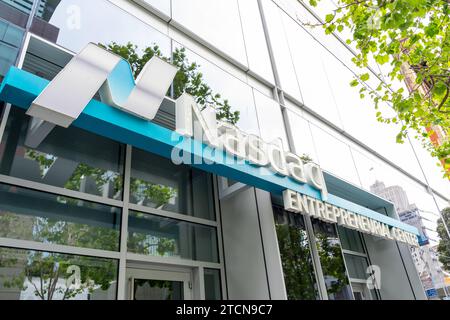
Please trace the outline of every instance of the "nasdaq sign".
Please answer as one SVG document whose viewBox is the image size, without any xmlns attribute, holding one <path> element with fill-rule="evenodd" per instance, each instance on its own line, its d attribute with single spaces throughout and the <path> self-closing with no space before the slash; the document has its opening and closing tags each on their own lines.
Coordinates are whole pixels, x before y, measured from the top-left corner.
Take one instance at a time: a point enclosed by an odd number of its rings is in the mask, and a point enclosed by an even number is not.
<svg viewBox="0 0 450 320">
<path fill-rule="evenodd" d="M 63 127 L 68 127 L 76 120 L 98 91 L 104 103 L 146 120 L 153 120 L 178 70 L 175 66 L 155 56 L 150 59 L 135 81 L 129 63 L 122 58 L 94 44 L 90 44 L 77 54 L 69 63 L 32 103 L 26 114 Z M 326 199 L 327 191 L 322 172 L 317 164 L 311 163 L 304 165 L 300 157 L 292 153 L 284 151 L 281 145 L 265 142 L 257 136 L 244 134 L 237 127 L 225 122 L 217 121 L 213 108 L 206 108 L 202 111 L 191 96 L 185 93 L 177 100 L 176 115 L 176 132 L 189 137 L 194 137 L 194 124 L 196 120 L 203 133 L 200 139 L 215 148 L 223 149 L 235 158 L 244 160 L 258 166 L 269 167 L 273 173 L 283 176 L 288 176 L 298 183 L 308 183 L 321 192 L 322 198 Z M 190 159 L 184 164 L 191 164 Z"/>
</svg>

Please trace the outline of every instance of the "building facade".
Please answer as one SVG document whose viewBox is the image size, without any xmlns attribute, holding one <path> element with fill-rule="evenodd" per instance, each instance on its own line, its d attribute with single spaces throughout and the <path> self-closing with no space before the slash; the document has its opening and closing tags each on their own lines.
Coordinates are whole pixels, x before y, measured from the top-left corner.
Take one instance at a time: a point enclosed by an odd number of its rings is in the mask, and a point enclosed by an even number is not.
<svg viewBox="0 0 450 320">
<path fill-rule="evenodd" d="M 175 130 L 176 102 L 183 90 L 196 96 L 197 100 L 230 107 L 239 112 L 236 125 L 241 130 L 302 156 L 305 162 L 318 163 L 322 169 L 328 192 L 349 208 L 366 211 L 377 220 L 400 220 L 396 200 L 374 190 L 373 185 L 401 186 L 407 199 L 412 199 L 424 218 L 431 243 L 437 245 L 436 223 L 440 211 L 449 205 L 450 185 L 427 152 L 412 138 L 400 145 L 395 142 L 397 128 L 377 123 L 373 107 L 348 85 L 357 71 L 352 64 L 353 50 L 343 42 L 344 35 L 325 35 L 322 29 L 309 26 L 318 23 L 328 6 L 312 9 L 306 4 L 291 0 L 236 0 L 228 1 L 185 0 L 5 1 L 0 2 L 0 79 L 3 83 L 1 96 L 0 153 L 0 299 L 402 299 L 427 299 L 408 244 L 365 233 L 287 210 L 281 193 L 243 182 L 236 176 L 208 172 L 197 166 L 176 165 L 170 160 L 114 133 L 101 135 L 98 128 L 83 129 L 82 120 L 67 128 L 58 126 L 49 128 L 36 144 L 38 120 L 29 116 L 6 86 L 16 66 L 31 83 L 46 83 L 53 80 L 90 42 L 128 58 L 135 76 L 142 70 L 144 58 L 155 55 L 176 65 L 180 70 L 152 123 L 167 130 Z M 376 86 L 378 65 L 371 65 L 372 77 L 367 86 Z M 76 85 L 90 82 L 87 76 Z M 61 91 L 61 102 L 68 93 Z M 95 99 L 104 101 L 100 93 Z"/>
</svg>

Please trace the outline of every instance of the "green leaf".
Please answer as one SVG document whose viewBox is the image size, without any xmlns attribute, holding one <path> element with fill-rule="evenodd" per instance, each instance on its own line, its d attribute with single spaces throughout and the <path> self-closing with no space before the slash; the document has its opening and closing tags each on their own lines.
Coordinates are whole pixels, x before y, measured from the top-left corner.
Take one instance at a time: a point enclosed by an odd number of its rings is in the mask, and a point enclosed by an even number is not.
<svg viewBox="0 0 450 320">
<path fill-rule="evenodd" d="M 445 83 L 444 82 L 440 82 L 436 84 L 434 88 L 434 93 L 439 96 L 443 95 L 447 90 L 447 87 Z"/>
<path fill-rule="evenodd" d="M 360 83 L 355 79 L 351 81 L 350 84 L 352 87 L 355 87 Z"/>
<path fill-rule="evenodd" d="M 334 14 L 327 14 L 325 17 L 325 22 L 330 23 L 334 18 L 335 17 Z"/>
<path fill-rule="evenodd" d="M 433 37 L 439 33 L 439 27 L 435 22 L 431 23 L 424 29 L 425 33 L 428 37 Z"/>
<path fill-rule="evenodd" d="M 370 77 L 368 73 L 366 73 L 362 75 L 361 74 L 360 79 L 363 81 L 368 81 Z"/>
<path fill-rule="evenodd" d="M 337 27 L 333 24 L 330 24 L 330 25 L 326 27 L 325 32 L 327 34 L 329 34 L 333 33 L 336 28 Z"/>
</svg>

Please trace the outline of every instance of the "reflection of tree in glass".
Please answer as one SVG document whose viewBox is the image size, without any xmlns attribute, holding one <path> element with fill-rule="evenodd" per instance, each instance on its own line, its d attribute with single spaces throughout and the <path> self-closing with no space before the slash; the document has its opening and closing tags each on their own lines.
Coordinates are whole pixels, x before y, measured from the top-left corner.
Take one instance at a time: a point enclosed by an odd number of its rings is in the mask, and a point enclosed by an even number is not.
<svg viewBox="0 0 450 320">
<path fill-rule="evenodd" d="M 177 254 L 177 243 L 176 239 L 165 237 L 161 234 L 144 232 L 137 232 L 129 230 L 129 235 L 127 244 L 128 250 L 132 252 L 146 255 L 159 256 L 172 256 Z M 129 217 L 135 218 L 141 221 L 145 221 L 149 216 L 148 214 L 139 212 L 131 212 Z"/>
<path fill-rule="evenodd" d="M 89 177 L 95 181 L 96 188 L 98 193 L 101 194 L 102 190 L 108 183 L 112 183 L 114 187 L 115 192 L 121 191 L 122 187 L 122 178 L 120 174 L 116 173 L 106 170 L 92 167 L 82 163 L 80 163 L 76 168 L 71 176 L 64 186 L 66 189 L 75 190 L 81 190 L 81 184 L 82 180 Z"/>
<path fill-rule="evenodd" d="M 324 276 L 327 276 L 332 279 L 327 288 L 328 294 L 337 294 L 341 292 L 348 284 L 348 280 L 346 273 L 344 262 L 340 246 L 338 241 L 332 241 L 335 239 L 328 237 L 326 233 L 320 232 L 316 232 L 316 242 L 322 268 Z"/>
<path fill-rule="evenodd" d="M 146 205 L 150 205 L 145 201 L 150 201 L 153 207 L 160 208 L 167 204 L 171 199 L 177 195 L 177 190 L 171 187 L 153 183 L 145 181 L 141 179 L 131 178 L 130 187 L 130 192 L 135 198 L 138 203 L 142 202 Z"/>
<path fill-rule="evenodd" d="M 23 215 L 6 211 L 0 211 L 0 237 L 21 239 L 47 243 L 106 250 L 117 251 L 118 249 L 119 230 L 110 226 L 102 226 L 93 220 L 91 221 L 87 216 L 84 222 L 82 217 L 77 217 L 73 219 L 69 217 L 64 217 L 64 213 L 60 213 L 61 218 L 55 217 L 47 218 L 49 217 Z M 63 202 L 67 198 L 59 196 L 59 200 Z M 111 212 L 111 215 L 118 214 Z M 116 222 L 117 227 L 120 222 Z"/>
<path fill-rule="evenodd" d="M 35 295 L 40 298 L 51 299 L 56 292 L 59 298 L 69 299 L 85 290 L 92 290 L 99 287 L 105 288 L 106 284 L 117 280 L 113 277 L 109 277 L 112 273 L 104 271 L 104 275 L 91 274 L 91 271 L 81 266 L 88 265 L 92 262 L 92 258 L 35 252 L 31 252 L 25 260 L 27 265 L 16 265 L 18 259 L 13 255 L 3 254 L 0 263 L 0 267 L 16 267 L 22 269 L 21 273 L 15 276 L 3 275 L 4 285 L 10 288 L 24 290 L 24 286 L 31 285 L 35 286 Z M 87 223 L 82 223 L 83 217 L 72 219 L 61 214 L 61 218 L 55 217 L 44 217 L 44 212 L 41 216 L 27 215 L 3 210 L 0 214 L 0 237 L 28 240 L 40 242 L 114 251 L 118 250 L 120 233 L 118 229 L 99 225 L 86 218 Z M 64 284 L 58 281 L 58 276 L 62 278 L 70 276 L 65 274 L 66 265 L 78 265 L 81 269 L 81 279 L 90 278 L 89 282 L 82 282 L 82 290 L 65 290 Z M 110 260 L 105 260 L 102 264 L 103 268 L 109 270 L 115 267 L 116 263 Z M 68 198 L 58 197 L 60 202 L 64 202 Z M 1 249 L 0 253 L 5 253 L 7 249 Z M 58 268 L 58 273 L 54 272 L 52 268 Z M 70 199 L 74 202 L 78 200 Z M 38 271 L 42 266 L 42 270 Z"/>
<path fill-rule="evenodd" d="M 154 56 L 156 56 L 166 61 L 169 61 L 179 69 L 173 83 L 173 94 L 174 98 L 178 98 L 181 94 L 185 92 L 193 96 L 198 104 L 202 106 L 210 105 L 216 108 L 217 115 L 217 119 L 229 122 L 235 124 L 239 121 L 240 115 L 240 111 L 231 111 L 231 107 L 228 100 L 222 98 L 220 94 L 213 92 L 203 78 L 203 74 L 197 70 L 201 67 L 198 64 L 189 62 L 186 56 L 186 52 L 185 48 L 176 48 L 172 55 L 172 59 L 163 56 L 159 47 L 155 45 L 145 48 L 142 55 L 139 55 L 137 46 L 129 42 L 125 45 L 121 45 L 114 42 L 107 45 L 101 44 L 99 45 L 112 52 L 121 56 L 129 62 L 134 76 L 137 77 L 147 62 Z"/>
<path fill-rule="evenodd" d="M 62 244 L 72 246 L 99 249 L 113 251 L 117 251 L 119 247 L 118 241 L 119 239 L 119 230 L 106 227 L 96 226 L 92 224 L 87 225 L 87 224 L 62 221 L 58 219 L 43 218 L 35 218 L 35 222 L 33 228 L 33 240 L 46 243 Z"/>
<path fill-rule="evenodd" d="M 26 157 L 32 160 L 34 160 L 38 162 L 40 170 L 40 174 L 42 178 L 43 177 L 47 171 L 54 163 L 57 158 L 51 155 L 46 154 L 32 149 L 26 149 Z"/>
<path fill-rule="evenodd" d="M 46 254 L 38 252 L 28 254 L 28 263 L 22 274 L 5 281 L 3 285 L 23 289 L 26 278 L 35 288 L 35 295 L 40 298 L 50 300 L 55 297 L 55 293 L 62 294 L 64 299 L 71 299 L 86 289 L 90 291 L 99 286 L 105 291 L 115 279 L 115 262 L 106 260 L 104 269 L 98 269 L 82 268 L 89 257 L 79 257 L 57 254 Z M 5 235 L 12 229 L 16 237 L 49 243 L 54 243 L 80 247 L 97 248 L 113 251 L 117 250 L 119 231 L 110 229 L 40 217 L 22 217 L 14 214 L 4 213 L 0 216 L 0 232 Z M 140 73 L 144 65 L 155 55 L 177 66 L 179 70 L 173 84 L 174 99 L 178 97 L 184 92 L 191 94 L 201 106 L 211 105 L 216 108 L 218 119 L 235 124 L 239 121 L 239 111 L 232 112 L 228 101 L 212 91 L 210 87 L 204 82 L 202 73 L 198 71 L 199 65 L 188 62 L 184 48 L 174 50 L 172 59 L 164 57 L 157 45 L 145 48 L 141 57 L 137 53 L 137 47 L 130 43 L 123 45 L 112 43 L 104 47 L 128 60 L 130 64 L 135 77 Z M 80 163 L 64 186 L 66 189 L 80 191 L 83 179 L 89 177 L 94 180 L 97 188 L 97 193 L 101 195 L 106 183 L 112 183 L 116 194 L 122 190 L 122 178 L 120 174 Z M 168 203 L 170 199 L 176 195 L 176 189 L 135 179 L 130 186 L 158 207 Z M 81 267 L 82 286 L 78 289 L 67 289 L 57 283 L 59 279 L 64 277 L 69 265 L 77 265 Z M 42 177 L 54 163 L 57 157 L 27 148 L 27 157 L 38 162 Z M 157 243 L 156 252 L 161 256 L 176 250 L 176 244 L 174 239 L 160 237 Z M 137 233 L 129 245 L 133 246 L 133 241 L 136 246 L 143 245 L 148 242 L 149 236 Z M 10 266 L 16 264 L 16 259 L 10 258 L 0 260 L 0 267 Z M 58 201 L 76 205 L 80 200 L 58 197 Z M 143 252 L 148 252 L 152 248 L 146 247 Z M 38 279 L 37 283 L 31 280 Z"/>
<path fill-rule="evenodd" d="M 276 229 L 284 276 L 288 299 L 293 300 L 316 300 L 315 280 L 313 279 L 314 271 L 312 268 L 311 254 L 310 253 L 306 232 L 298 227 L 276 224 Z"/>
<path fill-rule="evenodd" d="M 122 176 L 118 173 L 117 173 L 99 168 L 95 168 L 81 162 L 75 169 L 68 181 L 64 184 L 64 188 L 77 191 L 81 191 L 82 180 L 89 178 L 95 182 L 96 190 L 96 194 L 101 195 L 103 194 L 103 190 L 107 184 L 111 183 L 114 188 L 114 192 L 116 195 L 121 192 L 122 186 Z M 43 153 L 39 151 L 27 148 L 26 150 L 26 154 L 29 159 L 35 160 L 39 165 L 42 178 L 58 158 L 55 156 Z"/>
<path fill-rule="evenodd" d="M 304 164 L 305 164 L 315 161 L 307 154 L 305 153 L 301 155 L 300 158 Z"/>
<path fill-rule="evenodd" d="M 35 296 L 42 300 L 50 300 L 59 299 L 63 300 L 72 299 L 78 295 L 84 293 L 88 293 L 92 294 L 95 290 L 108 290 L 117 276 L 117 262 L 105 259 L 84 257 L 53 253 L 48 253 L 33 251 L 28 251 L 9 249 L 0 249 L 0 268 L 16 268 L 22 272 L 3 281 L 3 287 L 11 289 L 16 289 L 24 291 L 31 287 Z M 73 266 L 80 271 L 79 275 L 74 269 Z M 20 256 L 21 259 L 16 258 Z"/>
<path fill-rule="evenodd" d="M 186 52 L 184 48 L 178 48 L 174 50 L 171 59 L 163 55 L 159 47 L 155 45 L 145 48 L 140 55 L 138 46 L 130 43 L 123 45 L 113 42 L 109 44 L 98 44 L 102 47 L 120 56 L 129 62 L 133 74 L 135 78 L 139 75 L 146 63 L 154 56 L 170 62 L 179 69 L 173 83 L 173 97 L 178 98 L 181 94 L 185 92 L 193 96 L 201 106 L 211 105 L 216 108 L 217 115 L 217 119 L 226 121 L 235 124 L 239 121 L 239 111 L 231 112 L 231 107 L 227 99 L 222 99 L 221 95 L 213 92 L 211 88 L 205 83 L 202 73 L 198 71 L 200 66 L 198 64 L 189 62 L 186 56 Z M 131 193 L 142 201 L 150 201 L 155 207 L 159 208 L 168 203 L 170 199 L 176 196 L 176 189 L 138 179 L 131 179 Z"/>
<path fill-rule="evenodd" d="M 135 279 L 134 294 L 134 300 L 138 300 L 138 289 L 141 288 L 145 287 L 146 285 L 150 287 L 151 288 L 157 288 L 162 289 L 161 296 L 161 298 L 163 298 L 166 300 L 172 300 L 174 297 L 174 285 L 172 281 L 157 280 L 143 279 Z M 181 296 L 177 298 L 182 298 Z"/>
</svg>

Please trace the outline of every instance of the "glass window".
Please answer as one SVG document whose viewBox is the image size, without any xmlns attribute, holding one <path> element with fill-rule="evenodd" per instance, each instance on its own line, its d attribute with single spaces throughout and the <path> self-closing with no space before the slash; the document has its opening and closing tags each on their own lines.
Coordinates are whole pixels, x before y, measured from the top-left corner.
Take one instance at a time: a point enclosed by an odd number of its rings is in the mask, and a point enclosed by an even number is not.
<svg viewBox="0 0 450 320">
<path fill-rule="evenodd" d="M 322 168 L 341 178 L 342 178 L 356 185 L 360 185 L 357 172 L 355 167 L 350 149 L 348 145 L 323 130 L 312 124 L 311 129 L 313 138 L 318 155 L 319 163 Z"/>
<path fill-rule="evenodd" d="M 199 37 L 207 41 L 215 47 L 224 52 L 237 61 L 244 65 L 247 65 L 247 60 L 242 29 L 238 4 L 237 0 L 218 0 L 214 1 L 204 0 L 172 0 L 172 19 L 192 32 Z"/>
<path fill-rule="evenodd" d="M 2 41 L 15 47 L 20 47 L 24 33 L 22 29 L 16 27 L 11 24 L 8 24 L 4 34 L 3 33 Z"/>
<path fill-rule="evenodd" d="M 222 101 L 227 100 L 231 108 L 231 112 L 239 111 L 239 120 L 236 125 L 241 130 L 247 133 L 259 135 L 260 133 L 257 120 L 255 116 L 256 112 L 254 99 L 252 89 L 250 86 L 226 72 L 217 66 L 191 51 L 176 43 L 173 45 L 175 46 L 174 51 L 184 49 L 188 66 L 195 62 L 197 72 L 201 73 L 204 82 L 211 90 L 213 95 L 219 94 Z"/>
<path fill-rule="evenodd" d="M 0 184 L 0 237 L 35 241 L 47 243 L 106 250 L 118 251 L 120 230 L 121 212 L 119 208 L 89 202 L 26 189 L 8 185 Z"/>
<path fill-rule="evenodd" d="M 315 18 L 303 5 L 296 0 L 276 0 L 276 1 L 290 17 L 297 21 L 311 34 L 330 50 L 335 55 L 346 64 L 353 66 L 351 59 L 353 56 L 350 52 L 338 39 L 333 36 L 327 35 L 322 27 L 315 27 L 320 21 Z M 345 30 L 338 35 L 344 40 L 353 37 L 347 30 Z M 323 5 L 328 6 L 333 4 L 330 2 L 326 1 L 324 2 L 318 2 L 318 5 L 311 9 L 317 14 L 317 8 Z M 327 14 L 331 12 L 329 7 Z"/>
<path fill-rule="evenodd" d="M 18 49 L 9 46 L 0 42 L 0 79 L 1 81 L 6 74 L 11 66 L 14 65 L 18 53 Z"/>
<path fill-rule="evenodd" d="M 80 0 L 41 1 L 42 10 L 47 14 L 43 15 L 36 15 L 40 19 L 35 19 L 34 24 L 36 24 L 36 20 L 43 21 L 48 23 L 40 28 L 40 35 L 49 38 L 58 44 L 75 52 L 79 52 L 82 49 L 90 42 L 107 45 L 113 42 L 123 45 L 130 43 L 138 47 L 138 53 L 142 54 L 145 48 L 152 46 L 156 43 L 164 56 L 170 57 L 170 39 L 109 1 L 103 0 L 90 1 Z M 51 34 L 47 34 L 50 26 L 54 29 Z"/>
<path fill-rule="evenodd" d="M 197 217 L 211 220 L 215 220 L 212 189 L 213 191 L 211 175 L 203 171 L 197 170 L 185 165 L 175 165 L 170 160 L 143 151 L 135 148 L 133 150 L 131 174 L 130 193 L 130 202 L 140 205 Z"/>
<path fill-rule="evenodd" d="M 327 73 L 328 54 L 322 46 L 300 27 L 298 23 L 282 12 L 283 22 L 286 28 L 286 34 L 288 39 L 292 57 L 304 104 L 311 109 L 338 126 L 342 126 L 340 117 L 332 90 L 330 80 Z M 333 63 L 337 63 L 336 59 Z"/>
<path fill-rule="evenodd" d="M 221 283 L 220 270 L 215 269 L 211 269 L 205 268 L 204 271 L 204 277 L 205 295 L 205 299 L 208 300 L 221 300 L 222 298 L 221 287 Z"/>
<path fill-rule="evenodd" d="M 369 154 L 360 150 L 353 152 L 356 165 L 362 182 L 363 188 L 393 203 L 396 211 L 400 218 L 407 218 L 418 213 L 422 219 L 420 223 L 424 226 L 425 234 L 429 239 L 431 245 L 438 245 L 439 238 L 436 232 L 437 220 L 439 217 L 438 209 L 431 195 L 426 188 L 388 165 L 374 158 Z"/>
<path fill-rule="evenodd" d="M 281 16 L 281 12 L 277 6 L 271 1 L 262 1 L 266 23 L 267 23 L 268 31 L 274 55 L 275 63 L 282 89 L 290 95 L 301 102 L 303 101 L 300 91 L 292 59 L 290 50 Z"/>
<path fill-rule="evenodd" d="M 318 163 L 318 159 L 313 141 L 309 123 L 303 118 L 294 112 L 287 110 L 287 117 L 289 121 L 290 127 L 292 134 L 296 153 L 301 156 L 302 155 L 308 156 L 309 158 Z"/>
<path fill-rule="evenodd" d="M 340 238 L 342 248 L 348 250 L 357 252 L 361 253 L 365 253 L 365 250 L 363 245 L 362 238 L 361 234 L 357 231 L 346 228 L 339 226 L 338 227 L 338 231 Z"/>
<path fill-rule="evenodd" d="M 31 11 L 33 4 L 33 0 L 0 0 L 1 9 L 4 5 L 8 6 L 2 10 L 5 10 L 11 9 L 13 8 L 27 15 L 29 15 Z"/>
<path fill-rule="evenodd" d="M 184 300 L 184 283 L 180 281 L 155 280 L 149 279 L 139 279 L 133 278 L 134 283 L 133 286 L 133 300 Z"/>
<path fill-rule="evenodd" d="M 19 51 L 24 33 L 23 29 L 16 27 L 12 24 L 0 18 L 0 82 L 4 76 L 12 65 L 14 65 Z M 1 2 L 0 7 L 1 9 Z"/>
<path fill-rule="evenodd" d="M 8 24 L 6 20 L 4 20 L 0 19 L 0 38 L 2 41 L 4 37 L 8 28 Z"/>
<path fill-rule="evenodd" d="M 289 148 L 286 133 L 282 114 L 280 105 L 275 101 L 264 95 L 257 90 L 253 90 L 255 99 L 257 113 L 259 125 L 261 133 L 261 138 L 267 142 L 280 141 L 280 138 L 285 150 L 289 150 Z"/>
<path fill-rule="evenodd" d="M 273 206 L 275 221 L 275 225 L 282 264 L 288 300 L 315 300 L 319 299 L 318 291 L 308 238 L 303 218 L 300 214 L 296 214 L 288 212 L 277 206 Z"/>
<path fill-rule="evenodd" d="M 369 265 L 368 264 L 367 258 L 359 256 L 348 254 L 344 254 L 345 258 L 345 261 L 347 268 L 349 276 L 352 279 L 366 280 L 369 276 L 366 272 Z"/>
<path fill-rule="evenodd" d="M 152 256 L 171 257 L 201 261 L 218 262 L 217 241 L 216 230 L 212 227 L 157 216 L 133 211 L 129 213 L 128 238 L 128 250 L 134 253 Z"/>
<path fill-rule="evenodd" d="M 431 156 L 430 152 L 424 148 L 422 144 L 416 139 L 412 137 L 411 139 L 413 148 L 417 154 L 420 163 L 424 171 L 430 186 L 443 195 L 449 199 L 450 199 L 450 183 L 449 179 L 444 177 L 444 171 L 441 165 L 438 166 L 439 162 L 439 159 Z"/>
<path fill-rule="evenodd" d="M 31 37 L 27 48 L 22 67 L 23 70 L 50 81 L 54 79 L 73 57 L 73 55 L 51 46 L 47 44 L 43 51 L 41 46 L 45 45 L 44 42 L 34 37 Z"/>
<path fill-rule="evenodd" d="M 274 77 L 265 36 L 265 32 L 264 32 L 257 0 L 238 0 L 245 42 L 246 51 L 248 57 L 249 69 L 262 77 L 272 83 L 274 82 Z"/>
<path fill-rule="evenodd" d="M 349 300 L 353 299 L 351 286 L 350 286 L 345 266 L 339 238 L 337 233 L 336 226 L 332 224 L 325 223 L 316 219 L 312 219 L 315 238 L 324 278 L 327 290 L 329 300 Z"/>
<path fill-rule="evenodd" d="M 55 127 L 51 132 L 37 148 L 32 148 L 27 145 L 27 134 L 30 119 L 21 108 L 12 108 L 0 148 L 0 173 L 6 175 L 90 194 L 120 200 L 122 196 L 124 146 L 118 143 L 74 127 L 67 128 Z"/>
<path fill-rule="evenodd" d="M 353 74 L 346 68 L 336 60 L 335 63 L 330 62 L 327 66 L 328 73 L 333 91 L 344 126 L 344 130 L 384 156 L 395 163 L 402 166 L 406 171 L 420 179 L 424 180 L 422 171 L 419 166 L 418 162 L 408 141 L 403 144 L 396 143 L 396 137 L 400 129 L 400 125 L 380 123 L 376 117 L 377 110 L 375 110 L 373 101 L 367 96 L 361 99 L 357 88 L 350 87 L 349 83 L 353 78 Z M 383 114 L 390 114 L 392 110 L 385 105 Z"/>
<path fill-rule="evenodd" d="M 0 300 L 116 300 L 118 262 L 116 260 L 38 251 L 4 248 L 0 248 Z"/>
</svg>

